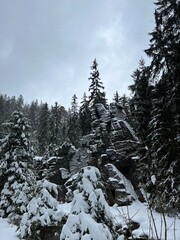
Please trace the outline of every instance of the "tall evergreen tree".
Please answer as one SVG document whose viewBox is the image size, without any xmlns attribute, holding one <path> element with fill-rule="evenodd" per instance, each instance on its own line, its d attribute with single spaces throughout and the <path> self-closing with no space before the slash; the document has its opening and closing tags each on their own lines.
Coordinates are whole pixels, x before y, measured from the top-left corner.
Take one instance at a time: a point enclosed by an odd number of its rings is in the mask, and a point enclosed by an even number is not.
<svg viewBox="0 0 180 240">
<path fill-rule="evenodd" d="M 151 93 L 152 87 L 150 84 L 150 72 L 149 67 L 146 67 L 143 59 L 141 59 L 139 63 L 139 68 L 134 71 L 132 76 L 134 81 L 134 84 L 128 87 L 133 92 L 133 96 L 131 99 L 131 105 L 133 104 L 134 105 L 133 110 L 133 115 L 135 122 L 135 131 L 140 140 L 146 144 L 148 133 L 148 128 L 151 117 L 150 118 L 151 110 Z"/>
<path fill-rule="evenodd" d="M 150 137 L 151 136 L 151 146 L 153 160 L 152 169 L 157 177 L 157 182 L 156 187 L 161 194 L 165 207 L 178 207 L 179 205 L 180 199 L 178 199 L 180 186 L 178 170 L 180 166 L 180 153 L 179 155 L 180 145 L 179 137 L 180 129 L 180 34 L 179 30 L 180 22 L 180 4 L 179 0 L 158 0 L 154 3 L 156 4 L 155 17 L 155 30 L 149 35 L 151 36 L 149 48 L 145 51 L 152 60 L 151 63 L 151 71 L 157 82 L 154 93 L 152 103 L 153 106 Z M 159 174 L 159 169 L 161 169 L 161 174 Z"/>
<path fill-rule="evenodd" d="M 89 87 L 90 96 L 89 99 L 89 104 L 90 108 L 93 108 L 96 103 L 102 103 L 106 108 L 107 106 L 107 101 L 105 97 L 104 87 L 102 82 L 101 81 L 99 73 L 98 66 L 96 59 L 93 62 L 92 68 L 91 66 L 92 72 L 90 74 L 89 81 L 90 79 L 91 83 Z"/>
<path fill-rule="evenodd" d="M 157 79 L 158 74 L 160 80 L 163 74 L 163 79 L 166 75 L 166 81 L 169 89 L 167 99 L 168 97 L 167 104 L 171 105 L 171 113 L 173 116 L 174 125 L 176 129 L 176 138 L 179 138 L 180 130 L 180 34 L 179 30 L 180 22 L 180 4 L 179 0 L 157 0 L 155 3 L 157 7 L 155 13 L 155 30 L 149 35 L 151 36 L 149 48 L 145 51 L 150 58 L 152 59 L 151 66 L 153 72 Z"/>
<path fill-rule="evenodd" d="M 149 133 L 150 145 L 149 150 L 151 157 L 151 162 L 149 168 L 152 177 L 153 174 L 156 178 L 156 185 L 151 191 L 151 195 L 153 200 L 153 204 L 159 207 L 160 206 L 165 208 L 163 209 L 171 209 L 178 204 L 179 198 L 179 192 L 178 173 L 175 172 L 178 170 L 177 162 L 178 154 L 177 148 L 174 137 L 174 128 L 173 124 L 171 111 L 171 107 L 166 104 L 166 87 L 165 82 L 161 81 L 157 84 L 153 94 L 153 100 L 152 119 L 150 123 L 150 135 Z M 160 196 L 156 193 L 161 192 Z"/>
</svg>

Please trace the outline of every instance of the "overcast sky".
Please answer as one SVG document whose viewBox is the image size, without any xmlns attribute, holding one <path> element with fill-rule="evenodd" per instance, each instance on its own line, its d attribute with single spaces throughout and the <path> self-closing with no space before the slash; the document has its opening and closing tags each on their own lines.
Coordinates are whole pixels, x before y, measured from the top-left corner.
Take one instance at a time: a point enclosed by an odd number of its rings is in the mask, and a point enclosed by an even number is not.
<svg viewBox="0 0 180 240">
<path fill-rule="evenodd" d="M 154 6 L 152 0 L 25 0 L 0 0 L 0 93 L 15 96 L 22 94 L 26 102 L 30 102 L 35 99 L 46 101 L 51 105 L 56 101 L 67 108 L 70 106 L 72 96 L 75 92 L 80 102 L 84 92 L 88 92 L 90 71 L 90 67 L 95 57 L 99 65 L 100 77 L 104 84 L 108 99 L 111 100 L 116 90 L 121 94 L 128 93 L 127 87 L 132 83 L 131 73 L 137 68 L 139 59 L 146 56 L 142 51 L 148 47 L 149 41 L 148 32 L 151 32 L 154 26 L 154 16 L 153 18 Z"/>
</svg>

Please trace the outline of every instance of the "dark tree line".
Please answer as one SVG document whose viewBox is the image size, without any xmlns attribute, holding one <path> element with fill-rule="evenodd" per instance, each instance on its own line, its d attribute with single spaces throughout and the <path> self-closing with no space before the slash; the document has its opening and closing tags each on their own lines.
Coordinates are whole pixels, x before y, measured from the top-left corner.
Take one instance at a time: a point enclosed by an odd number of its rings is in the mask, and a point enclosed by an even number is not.
<svg viewBox="0 0 180 240">
<path fill-rule="evenodd" d="M 47 103 L 40 103 L 36 100 L 29 104 L 24 103 L 24 100 L 21 94 L 18 98 L 14 97 L 9 97 L 1 94 L 0 97 L 0 137 L 2 138 L 8 133 L 3 123 L 10 119 L 13 112 L 17 110 L 23 112 L 28 119 L 30 127 L 31 139 L 34 144 L 35 152 L 40 155 L 44 153 L 51 144 L 51 146 L 60 144 L 64 141 L 63 137 L 65 136 L 64 132 L 67 124 L 66 122 L 68 114 L 64 107 L 55 102 L 54 106 L 49 107 Z"/>
<path fill-rule="evenodd" d="M 164 207 L 164 209 L 174 208 L 175 209 L 180 207 L 180 181 L 179 177 L 180 171 L 180 30 L 180 2 L 177 0 L 159 0 L 155 2 L 156 8 L 154 15 L 155 19 L 155 28 L 150 34 L 150 41 L 149 48 L 145 50 L 146 54 L 151 58 L 151 64 L 147 67 L 142 59 L 140 62 L 138 69 L 134 71 L 133 76 L 134 84 L 129 87 L 133 94 L 131 101 L 133 121 L 137 135 L 141 142 L 142 146 L 139 150 L 140 162 L 140 179 L 151 193 L 151 199 L 154 204 L 159 207 Z M 152 175 L 156 180 L 156 184 L 151 181 Z"/>
</svg>

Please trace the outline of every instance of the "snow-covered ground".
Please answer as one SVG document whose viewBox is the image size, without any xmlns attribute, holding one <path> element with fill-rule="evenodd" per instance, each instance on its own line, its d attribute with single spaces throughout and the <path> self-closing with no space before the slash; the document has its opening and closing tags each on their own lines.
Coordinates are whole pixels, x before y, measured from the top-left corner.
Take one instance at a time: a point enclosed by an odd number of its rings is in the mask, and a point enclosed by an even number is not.
<svg viewBox="0 0 180 240">
<path fill-rule="evenodd" d="M 140 228 L 132 232 L 137 235 L 136 236 L 144 234 L 152 234 L 153 233 L 155 237 L 154 229 L 152 232 L 151 228 L 153 228 L 152 220 L 146 204 L 143 204 L 138 201 L 135 201 L 131 206 L 125 207 L 118 207 L 118 208 L 115 206 L 111 207 L 111 211 L 114 217 L 115 221 L 116 221 L 122 225 L 126 225 L 126 221 L 128 217 L 128 216 L 133 219 L 132 220 L 140 223 Z M 0 240 L 18 240 L 16 229 L 16 227 L 10 224 L 4 219 L 0 218 Z M 173 218 L 166 217 L 168 232 L 167 240 L 180 240 L 180 219 L 176 219 L 176 221 L 175 222 Z M 157 231 L 159 238 L 164 239 L 164 225 L 162 222 L 162 217 L 159 213 L 153 212 L 153 216 L 155 220 L 157 229 Z M 58 210 L 68 214 L 70 213 L 71 205 L 71 204 L 66 203 L 64 204 L 59 204 Z"/>
<path fill-rule="evenodd" d="M 146 204 L 147 203 L 142 203 L 138 201 L 134 201 L 131 206 L 119 207 L 118 208 L 114 206 L 111 209 L 114 216 L 117 221 L 121 222 L 122 225 L 126 223 L 127 219 L 129 218 L 136 222 L 140 223 L 140 228 L 137 229 L 132 232 L 137 236 L 135 237 L 142 235 L 142 234 L 146 234 L 156 239 L 155 230 L 153 224 L 151 215 Z M 180 219 L 167 217 L 166 218 L 168 232 L 167 230 L 167 239 L 170 240 L 180 240 Z M 163 240 L 165 235 L 164 232 L 164 225 L 162 215 L 158 214 L 158 213 L 153 211 L 152 214 L 155 221 L 155 225 L 157 229 L 157 232 L 159 239 Z"/>
<path fill-rule="evenodd" d="M 13 225 L 8 223 L 7 220 L 0 218 L 0 240 L 16 240 L 18 239 L 16 230 L 17 228 Z"/>
</svg>

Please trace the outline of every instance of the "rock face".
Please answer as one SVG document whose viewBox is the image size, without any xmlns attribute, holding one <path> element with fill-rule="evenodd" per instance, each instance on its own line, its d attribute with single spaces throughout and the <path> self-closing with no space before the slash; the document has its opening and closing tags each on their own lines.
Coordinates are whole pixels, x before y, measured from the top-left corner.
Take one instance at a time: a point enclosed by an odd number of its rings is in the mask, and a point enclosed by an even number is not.
<svg viewBox="0 0 180 240">
<path fill-rule="evenodd" d="M 135 200 L 138 199 L 138 198 L 135 192 L 134 188 L 129 180 L 112 164 L 106 164 L 104 167 L 104 179 L 105 179 L 104 183 L 106 187 L 107 199 L 109 199 L 109 204 L 111 205 L 118 204 L 118 206 L 122 206 L 129 205 Z"/>
<path fill-rule="evenodd" d="M 70 162 L 73 157 L 76 153 L 76 150 L 73 145 L 67 142 L 64 143 L 64 144 L 56 149 L 52 157 L 49 158 L 43 161 L 42 172 L 39 174 L 46 176 L 46 178 L 50 180 L 50 181 L 59 185 L 63 185 L 69 177 L 70 175 Z M 46 172 L 44 172 L 44 169 L 46 169 Z"/>
<path fill-rule="evenodd" d="M 84 167 L 88 165 L 88 161 L 90 157 L 90 154 L 87 149 L 83 148 L 78 148 L 80 149 L 77 149 L 75 153 L 71 159 L 70 162 L 70 167 L 69 165 L 71 175 L 77 173 L 77 170 L 79 170 Z"/>
<path fill-rule="evenodd" d="M 71 144 L 67 143 L 63 144 L 56 152 L 55 157 L 49 160 L 50 169 L 51 168 L 57 173 L 52 176 L 53 183 L 56 177 L 56 183 L 63 185 L 69 177 L 80 171 L 80 169 L 89 165 L 97 167 L 101 171 L 102 179 L 106 188 L 104 191 L 109 199 L 110 204 L 127 205 L 131 203 L 136 197 L 127 191 L 125 181 L 127 184 L 128 178 L 136 189 L 137 184 L 134 174 L 134 160 L 136 156 L 136 150 L 139 145 L 138 140 L 133 131 L 126 120 L 126 117 L 121 106 L 117 104 L 111 104 L 108 110 L 101 104 L 96 104 L 92 112 L 92 129 L 91 134 L 82 137 L 79 149 L 75 149 Z"/>
<path fill-rule="evenodd" d="M 135 188 L 137 187 L 136 179 L 134 175 L 134 159 L 136 155 L 136 150 L 139 144 L 137 139 L 132 129 L 126 120 L 126 117 L 123 111 L 122 107 L 116 104 L 111 104 L 109 111 L 101 104 L 96 104 L 94 109 L 92 113 L 92 131 L 90 135 L 84 136 L 81 140 L 81 148 L 77 150 L 70 162 L 70 170 L 73 174 L 78 172 L 81 168 L 85 166 L 90 165 L 97 167 L 101 171 L 102 177 L 106 187 L 105 191 L 110 204 L 127 205 L 131 203 L 135 198 L 135 196 L 133 196 L 126 190 L 126 185 L 123 181 L 127 182 L 129 178 Z"/>
<path fill-rule="evenodd" d="M 139 145 L 138 139 L 136 137 L 132 129 L 126 120 L 126 117 L 123 111 L 122 107 L 116 104 L 111 104 L 109 110 L 105 109 L 105 107 L 101 104 L 96 104 L 96 107 L 93 112 L 92 115 L 93 120 L 92 125 L 91 144 L 88 146 L 92 154 L 91 162 L 96 161 L 96 164 L 99 166 L 109 163 L 114 164 L 118 170 L 122 172 L 126 177 L 132 181 L 134 185 L 136 185 L 136 181 L 134 177 L 134 160 L 132 160 L 136 155 L 136 150 Z"/>
</svg>

